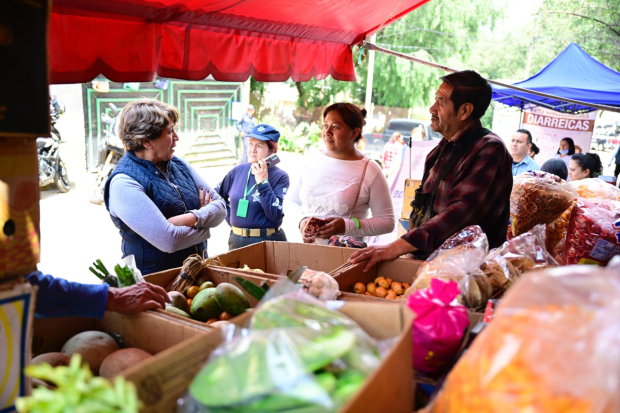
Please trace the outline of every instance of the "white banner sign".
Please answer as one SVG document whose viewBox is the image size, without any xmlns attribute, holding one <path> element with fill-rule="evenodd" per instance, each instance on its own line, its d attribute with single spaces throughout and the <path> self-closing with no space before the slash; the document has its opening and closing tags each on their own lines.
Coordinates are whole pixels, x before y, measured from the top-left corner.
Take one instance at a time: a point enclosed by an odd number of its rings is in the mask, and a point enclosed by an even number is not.
<svg viewBox="0 0 620 413">
<path fill-rule="evenodd" d="M 590 151 L 590 145 L 596 117 L 598 111 L 593 111 L 585 114 L 575 115 L 566 114 L 538 107 L 530 109 L 524 111 L 522 124 L 522 128 L 527 129 L 532 134 L 534 143 L 540 148 L 540 152 L 535 159 L 541 165 L 556 154 L 561 140 L 566 137 L 572 138 L 575 144 L 580 147 L 584 153 Z"/>
<path fill-rule="evenodd" d="M 424 166 L 426 158 L 431 151 L 441 141 L 437 140 L 423 141 L 412 142 L 412 147 L 410 151 L 407 147 L 403 161 L 399 171 L 391 186 L 391 194 L 394 211 L 396 225 L 392 233 L 369 237 L 367 245 L 386 245 L 396 240 L 398 233 L 399 222 L 403 206 L 404 191 L 406 179 L 413 179 L 422 180 L 424 171 Z"/>
</svg>

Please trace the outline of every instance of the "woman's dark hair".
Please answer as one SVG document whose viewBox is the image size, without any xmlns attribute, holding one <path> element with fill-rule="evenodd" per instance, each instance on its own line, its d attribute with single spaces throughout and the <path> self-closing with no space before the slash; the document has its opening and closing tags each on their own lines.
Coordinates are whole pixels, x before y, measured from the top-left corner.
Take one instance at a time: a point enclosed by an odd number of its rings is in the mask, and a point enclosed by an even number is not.
<svg viewBox="0 0 620 413">
<path fill-rule="evenodd" d="M 535 155 L 539 154 L 540 150 L 534 143 L 531 143 L 531 146 L 530 151 L 534 152 Z"/>
<path fill-rule="evenodd" d="M 589 170 L 589 177 L 594 178 L 598 177 L 603 171 L 603 166 L 599 156 L 594 153 L 579 153 L 572 156 L 571 160 L 575 161 L 583 171 Z"/>
<path fill-rule="evenodd" d="M 569 137 L 566 137 L 561 140 L 561 141 L 565 141 L 567 142 L 569 146 L 569 150 L 568 155 L 574 155 L 575 153 L 575 145 L 573 139 Z M 558 149 L 557 154 L 560 154 L 560 149 Z"/>
<path fill-rule="evenodd" d="M 548 160 L 542 165 L 540 169 L 541 171 L 553 174 L 559 177 L 564 180 L 566 180 L 568 176 L 568 170 L 566 165 L 564 161 L 557 158 L 553 158 Z"/>
<path fill-rule="evenodd" d="M 367 114 L 366 109 L 361 109 L 354 104 L 350 103 L 335 103 L 325 108 L 323 115 L 324 120 L 329 112 L 336 111 L 342 119 L 344 123 L 348 125 L 352 129 L 359 128 L 360 130 L 359 134 L 353 142 L 358 142 L 362 136 L 362 128 L 366 123 L 365 118 Z"/>
<path fill-rule="evenodd" d="M 179 112 L 175 107 L 156 100 L 142 99 L 128 104 L 123 108 L 119 122 L 119 135 L 126 149 L 133 152 L 144 149 L 144 139 L 155 140 L 159 138 L 164 130 L 170 123 L 177 124 L 179 120 Z"/>
<path fill-rule="evenodd" d="M 440 78 L 443 82 L 454 87 L 449 98 L 453 102 L 454 112 L 457 113 L 460 107 L 465 103 L 471 103 L 474 107 L 472 112 L 470 118 L 474 120 L 479 120 L 485 113 L 490 104 L 492 96 L 492 89 L 489 83 L 476 72 L 472 70 L 466 70 L 449 74 Z"/>
</svg>

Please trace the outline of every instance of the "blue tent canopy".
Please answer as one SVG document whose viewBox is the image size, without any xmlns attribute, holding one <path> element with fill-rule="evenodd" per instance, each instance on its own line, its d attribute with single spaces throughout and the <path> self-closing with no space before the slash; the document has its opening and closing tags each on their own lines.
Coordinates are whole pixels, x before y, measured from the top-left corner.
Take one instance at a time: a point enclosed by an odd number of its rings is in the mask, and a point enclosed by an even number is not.
<svg viewBox="0 0 620 413">
<path fill-rule="evenodd" d="M 571 43 L 562 53 L 537 74 L 526 80 L 512 84 L 519 87 L 568 99 L 596 104 L 620 107 L 620 74 L 596 60 L 574 43 Z M 533 106 L 540 106 L 562 112 L 573 113 L 581 113 L 595 110 L 597 108 L 550 98 L 542 97 L 510 89 L 510 88 L 493 85 L 493 100 L 511 106 L 516 106 L 522 108 Z"/>
</svg>

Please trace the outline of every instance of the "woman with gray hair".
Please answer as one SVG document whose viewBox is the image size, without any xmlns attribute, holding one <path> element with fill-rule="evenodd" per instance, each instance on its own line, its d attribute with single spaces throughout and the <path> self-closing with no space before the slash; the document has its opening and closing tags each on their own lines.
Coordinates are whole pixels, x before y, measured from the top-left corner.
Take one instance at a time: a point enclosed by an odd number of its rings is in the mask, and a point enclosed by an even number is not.
<svg viewBox="0 0 620 413">
<path fill-rule="evenodd" d="M 227 215 L 224 201 L 190 165 L 174 155 L 176 143 L 179 139 L 175 129 L 180 116 L 177 109 L 162 102 L 146 99 L 129 103 L 122 111 L 119 123 L 119 134 L 127 151 L 105 184 L 104 201 L 113 222 L 118 229 L 122 238 L 122 248 L 123 257 L 134 254 L 138 268 L 144 275 L 182 266 L 185 259 L 192 254 L 203 254 L 207 247 L 206 241 L 210 235 L 209 229 L 221 223 Z"/>
</svg>

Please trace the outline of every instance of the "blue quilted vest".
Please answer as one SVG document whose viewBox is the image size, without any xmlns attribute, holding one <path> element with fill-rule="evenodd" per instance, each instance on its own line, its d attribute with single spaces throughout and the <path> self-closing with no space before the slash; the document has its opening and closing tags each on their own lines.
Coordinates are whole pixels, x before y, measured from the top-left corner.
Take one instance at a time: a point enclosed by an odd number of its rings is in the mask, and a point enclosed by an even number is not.
<svg viewBox="0 0 620 413">
<path fill-rule="evenodd" d="M 152 162 L 138 158 L 133 153 L 128 151 L 121 159 L 111 176 L 107 180 L 104 191 L 104 199 L 106 207 L 109 212 L 109 186 L 113 177 L 118 174 L 124 174 L 137 181 L 145 190 L 146 195 L 151 199 L 167 219 L 171 217 L 183 214 L 194 209 L 199 209 L 199 201 L 198 192 L 190 170 L 184 162 L 175 157 L 168 163 L 168 169 L 166 173 L 174 186 L 170 184 Z M 112 221 L 119 230 L 122 240 L 122 247 L 123 257 L 134 254 L 137 266 L 144 275 L 182 266 L 185 259 L 189 256 L 195 254 L 202 254 L 207 247 L 206 241 L 191 247 L 171 253 L 167 253 L 158 249 L 131 229 L 120 219 L 111 215 Z"/>
</svg>

